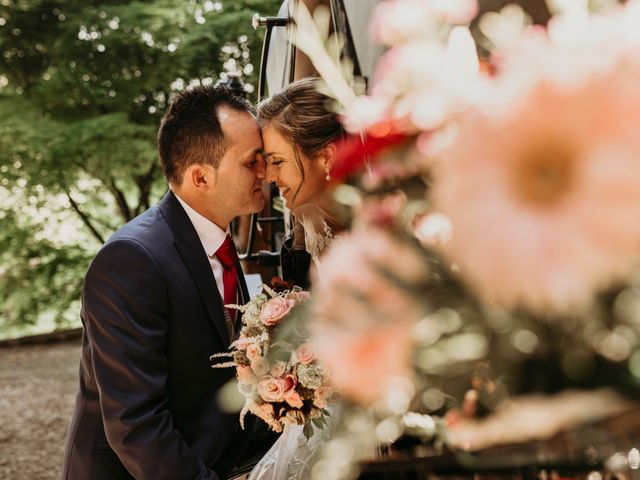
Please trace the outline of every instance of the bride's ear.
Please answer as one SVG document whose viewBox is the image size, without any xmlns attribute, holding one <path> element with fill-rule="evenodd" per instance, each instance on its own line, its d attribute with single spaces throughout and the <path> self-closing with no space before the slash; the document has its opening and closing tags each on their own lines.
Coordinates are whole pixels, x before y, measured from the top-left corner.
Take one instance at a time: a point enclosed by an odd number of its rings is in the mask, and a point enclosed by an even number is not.
<svg viewBox="0 0 640 480">
<path fill-rule="evenodd" d="M 337 148 L 335 143 L 331 142 L 323 149 L 320 160 L 322 169 L 329 175 L 334 165 L 336 159 L 337 153 Z"/>
</svg>

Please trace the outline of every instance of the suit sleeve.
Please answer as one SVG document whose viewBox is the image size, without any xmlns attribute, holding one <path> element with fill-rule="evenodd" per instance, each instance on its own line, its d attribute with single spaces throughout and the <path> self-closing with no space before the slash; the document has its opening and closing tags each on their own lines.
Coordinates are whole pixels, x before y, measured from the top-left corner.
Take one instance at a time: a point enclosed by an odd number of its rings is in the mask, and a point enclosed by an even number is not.
<svg viewBox="0 0 640 480">
<path fill-rule="evenodd" d="M 107 439 L 126 469 L 137 479 L 184 479 L 217 480 L 218 476 L 191 450 L 174 426 L 168 407 L 168 397 L 166 389 L 168 366 L 165 350 L 166 338 L 169 325 L 169 307 L 165 281 L 151 254 L 135 240 L 118 240 L 104 246 L 92 263 L 86 276 L 83 291 L 83 314 L 86 331 L 92 346 L 92 359 Z"/>
</svg>

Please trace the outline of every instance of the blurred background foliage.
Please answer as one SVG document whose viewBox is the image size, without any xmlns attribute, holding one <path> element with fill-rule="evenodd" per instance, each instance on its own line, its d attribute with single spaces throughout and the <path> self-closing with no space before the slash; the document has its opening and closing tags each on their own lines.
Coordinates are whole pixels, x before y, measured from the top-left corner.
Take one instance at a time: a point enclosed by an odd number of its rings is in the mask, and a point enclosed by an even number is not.
<svg viewBox="0 0 640 480">
<path fill-rule="evenodd" d="M 215 83 L 231 73 L 240 74 L 253 101 L 263 32 L 251 29 L 251 18 L 254 13 L 275 15 L 281 0 L 218 1 L 174 0 L 77 2 L 69 0 L 0 0 L 0 338 L 77 325 L 81 282 L 89 262 L 103 241 L 117 228 L 155 203 L 167 189 L 157 160 L 155 139 L 158 123 L 172 93 L 194 83 Z"/>
</svg>

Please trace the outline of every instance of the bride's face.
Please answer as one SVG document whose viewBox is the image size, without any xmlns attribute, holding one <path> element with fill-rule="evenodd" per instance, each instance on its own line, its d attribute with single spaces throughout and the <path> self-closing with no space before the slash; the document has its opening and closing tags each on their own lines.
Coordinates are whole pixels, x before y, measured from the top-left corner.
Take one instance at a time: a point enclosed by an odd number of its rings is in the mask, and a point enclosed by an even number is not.
<svg viewBox="0 0 640 480">
<path fill-rule="evenodd" d="M 327 183 L 325 170 L 322 164 L 322 158 L 311 159 L 302 154 L 298 149 L 297 155 L 292 143 L 280 134 L 271 125 L 266 125 L 262 131 L 265 156 L 267 161 L 266 180 L 277 185 L 281 196 L 285 201 L 286 206 L 291 209 L 320 200 L 321 195 Z"/>
</svg>

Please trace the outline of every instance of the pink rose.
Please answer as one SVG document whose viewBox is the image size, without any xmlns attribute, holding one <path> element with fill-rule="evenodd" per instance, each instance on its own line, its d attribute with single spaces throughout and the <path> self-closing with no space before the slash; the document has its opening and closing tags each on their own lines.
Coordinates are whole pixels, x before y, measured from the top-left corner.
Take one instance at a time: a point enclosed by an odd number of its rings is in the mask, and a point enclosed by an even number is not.
<svg viewBox="0 0 640 480">
<path fill-rule="evenodd" d="M 251 362 L 251 368 L 257 377 L 261 377 L 267 374 L 269 370 L 269 365 L 266 359 L 262 357 L 255 357 Z"/>
<path fill-rule="evenodd" d="M 296 350 L 296 355 L 300 363 L 304 365 L 308 365 L 316 358 L 315 353 L 311 346 L 307 343 L 303 343 L 303 344 L 299 346 Z"/>
<path fill-rule="evenodd" d="M 295 303 L 294 301 L 280 297 L 276 297 L 266 302 L 262 308 L 260 315 L 260 319 L 265 326 L 272 326 L 278 323 L 281 319 L 285 317 Z"/>
<path fill-rule="evenodd" d="M 285 402 L 289 405 L 294 408 L 300 408 L 304 405 L 301 396 L 296 392 L 295 388 L 291 388 L 288 392 L 286 392 L 283 398 Z"/>
<path fill-rule="evenodd" d="M 297 383 L 296 379 L 294 375 L 289 374 L 282 378 L 283 382 L 284 380 L 285 393 L 295 388 L 295 387 Z"/>
<path fill-rule="evenodd" d="M 314 397 L 313 404 L 317 407 L 323 409 L 327 407 L 327 400 L 333 393 L 333 389 L 328 386 L 322 386 L 314 392 Z"/>
<path fill-rule="evenodd" d="M 282 401 L 285 394 L 288 390 L 292 389 L 295 384 L 291 375 L 286 376 L 288 377 L 280 378 L 276 378 L 269 376 L 264 377 L 258 384 L 258 393 L 263 400 L 267 402 L 278 402 Z"/>
<path fill-rule="evenodd" d="M 253 361 L 255 359 L 261 356 L 261 348 L 259 344 L 257 343 L 250 343 L 246 348 L 246 355 L 249 360 L 249 361 Z"/>
<path fill-rule="evenodd" d="M 274 377 L 282 377 L 285 373 L 287 364 L 285 363 L 287 362 L 280 361 L 276 361 L 271 365 L 270 372 Z"/>
</svg>

